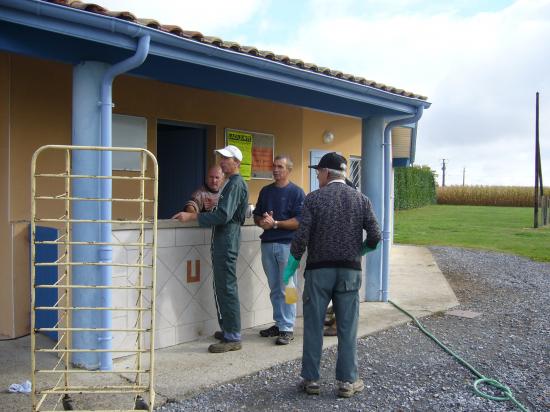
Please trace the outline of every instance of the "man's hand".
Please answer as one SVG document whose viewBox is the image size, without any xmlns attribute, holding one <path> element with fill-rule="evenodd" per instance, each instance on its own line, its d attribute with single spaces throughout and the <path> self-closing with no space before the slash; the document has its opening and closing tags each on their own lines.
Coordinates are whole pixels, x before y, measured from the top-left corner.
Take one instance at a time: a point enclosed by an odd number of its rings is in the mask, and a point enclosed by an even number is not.
<svg viewBox="0 0 550 412">
<path fill-rule="evenodd" d="M 289 258 L 288 259 L 287 264 L 284 269 L 283 276 L 283 282 L 286 286 L 287 285 L 290 279 L 294 274 L 299 265 L 300 260 L 296 260 L 292 254 L 289 254 Z"/>
<path fill-rule="evenodd" d="M 265 212 L 262 217 L 262 222 L 264 223 L 260 226 L 265 230 L 273 228 L 275 224 L 275 220 L 273 217 L 273 211 L 268 212 L 270 213 Z"/>
<path fill-rule="evenodd" d="M 211 211 L 216 205 L 217 207 L 217 200 L 207 197 L 205 197 L 203 202 L 205 210 Z"/>
<path fill-rule="evenodd" d="M 183 223 L 198 219 L 197 218 L 197 213 L 194 213 L 184 212 L 183 211 L 176 214 L 171 218 L 174 219 L 175 219 Z"/>
<path fill-rule="evenodd" d="M 361 254 L 364 255 L 365 255 L 370 252 L 375 250 L 378 249 L 379 246 L 381 242 L 378 243 L 375 248 L 369 248 L 367 245 L 367 240 L 365 240 L 362 244 Z"/>
</svg>

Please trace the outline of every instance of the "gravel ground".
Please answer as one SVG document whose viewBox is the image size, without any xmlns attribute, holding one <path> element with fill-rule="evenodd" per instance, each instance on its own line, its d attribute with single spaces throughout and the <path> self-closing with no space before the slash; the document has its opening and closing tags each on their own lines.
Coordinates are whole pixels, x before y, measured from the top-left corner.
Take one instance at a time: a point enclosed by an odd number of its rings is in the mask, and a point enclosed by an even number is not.
<svg viewBox="0 0 550 412">
<path fill-rule="evenodd" d="M 473 393 L 474 375 L 458 363 L 416 328 L 411 322 L 358 340 L 359 372 L 366 385 L 366 390 L 350 399 L 338 399 L 334 393 L 335 348 L 325 350 L 321 366 L 321 396 L 311 396 L 298 392 L 296 386 L 300 370 L 300 361 L 291 361 L 232 382 L 185 400 L 169 402 L 157 411 L 313 411 L 508 411 L 517 410 L 511 402 L 497 402 L 481 398 Z M 516 256 L 483 251 L 452 248 L 434 247 L 431 250 L 441 270 L 449 281 L 461 304 L 457 309 L 479 312 L 480 316 L 473 318 L 458 317 L 442 313 L 420 320 L 436 337 L 487 377 L 493 378 L 510 387 L 516 399 L 531 411 L 550 411 L 549 299 L 550 264 L 533 262 Z"/>
</svg>

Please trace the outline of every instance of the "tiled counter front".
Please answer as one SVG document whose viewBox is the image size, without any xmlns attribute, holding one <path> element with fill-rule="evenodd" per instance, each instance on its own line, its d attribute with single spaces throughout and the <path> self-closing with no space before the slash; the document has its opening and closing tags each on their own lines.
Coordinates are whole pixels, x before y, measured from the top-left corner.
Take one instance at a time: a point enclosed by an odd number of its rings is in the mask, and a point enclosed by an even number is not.
<svg viewBox="0 0 550 412">
<path fill-rule="evenodd" d="M 197 227 L 183 227 L 172 224 L 168 227 L 158 229 L 157 250 L 156 319 L 156 337 L 155 347 L 160 348 L 194 340 L 204 336 L 212 335 L 219 328 L 217 320 L 213 292 L 213 284 L 210 248 L 211 230 Z M 242 226 L 240 250 L 237 265 L 238 286 L 241 309 L 241 322 L 244 329 L 272 322 L 272 311 L 267 280 L 262 268 L 259 236 L 262 229 L 252 225 Z M 113 267 L 113 282 L 119 285 L 136 284 L 137 270 Z M 113 298 L 113 305 L 135 307 L 137 296 L 136 291 L 115 290 Z M 113 261 L 135 263 L 138 256 L 138 248 L 126 247 L 115 247 Z M 134 328 L 136 316 L 134 312 L 119 313 L 113 312 L 113 323 L 115 327 Z M 136 337 L 131 334 L 115 334 L 113 348 L 130 348 Z M 137 241 L 137 230 L 114 230 L 113 237 L 117 240 L 123 242 Z M 148 250 L 144 257 L 145 261 L 151 262 L 151 254 Z M 151 271 L 145 273 L 145 283 L 150 282 Z M 147 301 L 150 295 L 145 294 Z"/>
<path fill-rule="evenodd" d="M 214 299 L 210 248 L 211 230 L 188 225 L 184 227 L 176 222 L 163 222 L 159 224 L 157 246 L 156 325 L 155 348 L 162 348 L 212 335 L 219 328 L 217 320 Z M 242 329 L 248 328 L 272 322 L 272 309 L 269 297 L 269 287 L 262 267 L 259 235 L 263 231 L 251 223 L 241 228 L 241 243 L 237 266 L 237 270 Z M 130 268 L 113 267 L 113 283 L 117 285 L 136 285 L 138 269 Z M 113 262 L 137 263 L 138 250 L 134 247 L 113 247 Z M 113 294 L 113 305 L 120 306 L 136 307 L 137 291 L 115 290 Z M 135 328 L 136 312 L 113 312 L 113 327 Z M 134 334 L 117 332 L 114 336 L 113 349 L 132 348 L 136 338 Z M 137 242 L 138 229 L 113 230 L 113 240 L 123 242 Z M 298 316 L 302 314 L 301 292 L 303 285 L 303 263 L 300 267 L 298 279 L 299 299 L 297 310 Z M 151 254 L 149 249 L 144 256 L 145 263 L 151 262 Z M 145 272 L 145 284 L 150 283 L 151 270 Z M 145 292 L 146 303 L 149 303 L 150 294 Z M 360 297 L 364 296 L 364 281 Z M 151 319 L 144 317 L 146 325 Z M 125 355 L 115 352 L 112 356 Z M 150 242 L 150 230 L 146 240 Z"/>
</svg>

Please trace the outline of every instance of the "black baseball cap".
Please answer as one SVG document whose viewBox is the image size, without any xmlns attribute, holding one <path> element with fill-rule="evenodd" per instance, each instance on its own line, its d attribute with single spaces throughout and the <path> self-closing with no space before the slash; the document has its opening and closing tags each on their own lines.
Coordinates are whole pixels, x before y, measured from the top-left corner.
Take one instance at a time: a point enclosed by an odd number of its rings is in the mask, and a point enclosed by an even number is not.
<svg viewBox="0 0 550 412">
<path fill-rule="evenodd" d="M 335 152 L 331 152 L 326 154 L 322 157 L 317 165 L 311 165 L 307 167 L 315 169 L 321 169 L 325 168 L 342 171 L 346 171 L 347 165 L 347 160 L 342 156 Z"/>
</svg>

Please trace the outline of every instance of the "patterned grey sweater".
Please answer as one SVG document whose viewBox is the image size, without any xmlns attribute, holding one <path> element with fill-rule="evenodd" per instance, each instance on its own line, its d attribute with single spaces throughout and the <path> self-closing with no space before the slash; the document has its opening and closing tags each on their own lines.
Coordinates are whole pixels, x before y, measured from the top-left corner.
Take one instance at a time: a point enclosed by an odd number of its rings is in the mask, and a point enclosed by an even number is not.
<svg viewBox="0 0 550 412">
<path fill-rule="evenodd" d="M 335 182 L 321 188 L 307 195 L 305 199 L 299 228 L 295 233 L 291 246 L 291 253 L 298 261 L 308 249 L 306 269 L 341 267 L 361 270 L 361 252 L 363 237 L 363 230 L 367 231 L 367 246 L 374 249 L 382 236 L 370 201 L 366 196 L 343 183 Z"/>
</svg>

